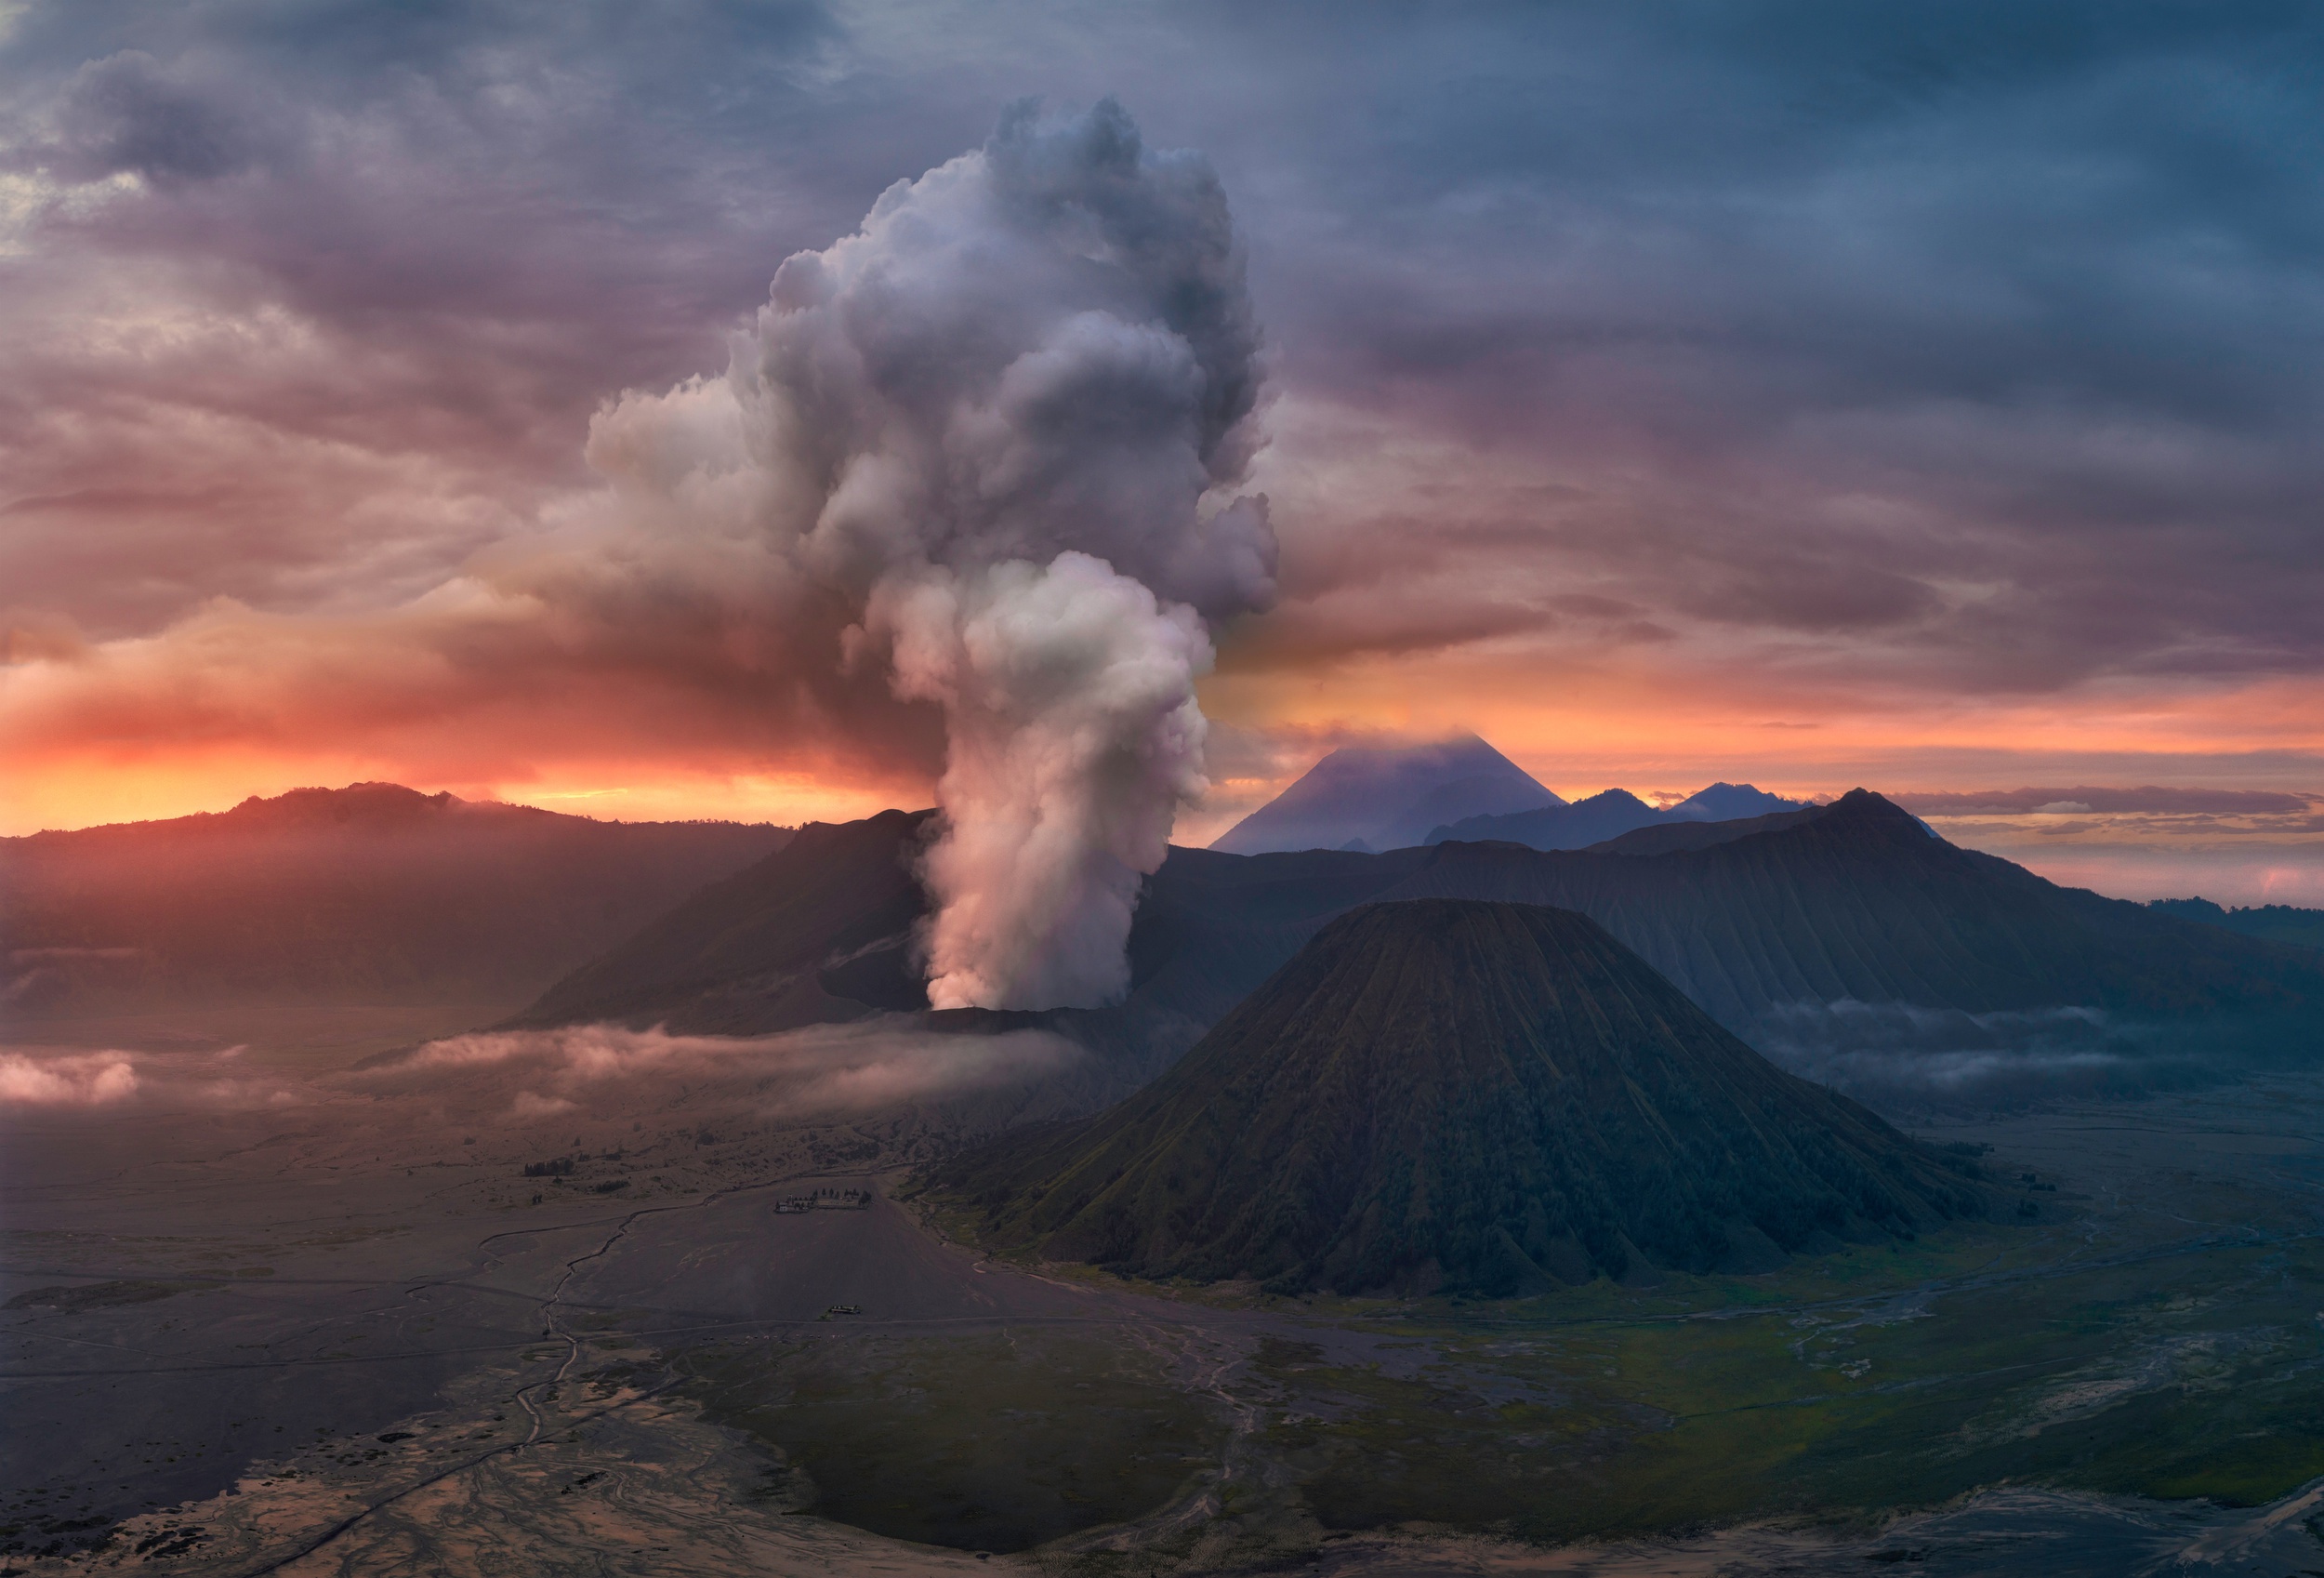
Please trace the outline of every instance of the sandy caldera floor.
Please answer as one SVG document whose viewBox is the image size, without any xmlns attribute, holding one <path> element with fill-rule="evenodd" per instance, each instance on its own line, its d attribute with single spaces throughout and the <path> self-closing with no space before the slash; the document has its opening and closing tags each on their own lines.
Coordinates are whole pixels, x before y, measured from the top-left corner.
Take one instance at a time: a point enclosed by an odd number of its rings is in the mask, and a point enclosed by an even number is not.
<svg viewBox="0 0 2324 1578">
<path fill-rule="evenodd" d="M 1409 1490 L 1410 1474 L 1362 1479 L 1419 1438 L 1380 1432 L 1401 1389 L 1466 1426 L 1435 1443 L 1456 1469 L 1541 1453 L 1546 1495 L 1593 1494 L 1591 1479 L 1674 1427 L 1671 1389 L 1595 1398 L 1572 1378 L 1636 1362 L 1642 1349 L 1591 1346 L 1610 1317 L 1592 1308 L 1497 1312 L 1192 1299 L 983 1260 L 932 1235 L 886 1196 L 900 1169 L 959 1132 L 959 1105 L 893 1098 L 903 1060 L 851 1045 L 881 1106 L 802 1096 L 833 1065 L 627 1041 L 515 1046 L 464 1042 L 415 1061 L 414 1045 L 488 1017 L 487 1007 L 287 1009 L 48 1025 L 12 1049 L 88 1097 L 10 1107 L 0 1119 L 0 1571 L 613 1573 L 1305 1571 L 1346 1574 L 1864 1572 L 1868 1562 L 1947 1573 L 2324 1571 L 2316 1484 L 2251 1509 L 1986 1481 L 1905 1512 L 1710 1518 L 1715 1528 L 1562 1543 L 1332 1503 Z M 2297 1304 L 2324 1168 L 2316 1141 L 2324 1087 L 2283 1079 L 2263 1086 L 1956 1125 L 2071 1195 L 2021 1238 L 1934 1252 L 1921 1286 L 1803 1280 L 1746 1291 L 1802 1407 L 1935 1384 L 1923 1374 L 1884 1383 L 1885 1340 L 1932 1329 L 1929 1307 L 2104 1275 L 2112 1298 L 2128 1266 L 2189 1307 L 2227 1308 L 2230 1296 L 2181 1294 L 2189 1263 L 2246 1254 L 2220 1288 L 2262 1284 Z M 2007 1355 L 1962 1428 L 2027 1439 L 2199 1385 L 2239 1342 L 2299 1382 L 2306 1340 L 2277 1312 L 2186 1334 L 2100 1337 L 2028 1382 Z M 1616 1320 L 1657 1342 L 1710 1310 L 1677 1301 Z M 1609 1420 L 1566 1440 L 1498 1418 Z"/>
</svg>

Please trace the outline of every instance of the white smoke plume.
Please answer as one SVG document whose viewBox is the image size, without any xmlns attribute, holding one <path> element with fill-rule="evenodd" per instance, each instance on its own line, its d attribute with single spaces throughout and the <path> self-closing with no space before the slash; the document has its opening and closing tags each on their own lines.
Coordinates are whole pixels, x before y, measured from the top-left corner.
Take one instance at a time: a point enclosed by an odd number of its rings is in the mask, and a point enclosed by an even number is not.
<svg viewBox="0 0 2324 1578">
<path fill-rule="evenodd" d="M 1195 683 L 1211 664 L 1211 624 L 1273 602 L 1275 546 L 1262 497 L 1235 497 L 1254 447 L 1258 341 L 1227 207 L 1216 177 L 1199 156 L 1146 151 L 1127 113 L 1109 100 L 1081 117 L 1042 121 L 1029 104 L 1011 108 L 986 146 L 883 193 L 858 233 L 784 262 L 753 332 L 739 338 L 723 384 L 692 383 L 661 397 L 627 396 L 594 425 L 590 457 L 639 505 L 745 521 L 843 613 L 846 667 L 884 666 L 895 696 L 939 705 L 946 726 L 941 832 L 924 869 L 937 910 L 927 932 L 931 999 L 939 1007 L 1096 1005 L 1127 986 L 1124 947 L 1140 877 L 1160 864 L 1177 809 L 1206 791 Z"/>
<path fill-rule="evenodd" d="M 949 724 L 948 762 L 938 790 L 948 816 L 944 837 L 929 852 L 924 873 L 938 908 L 928 932 L 931 1000 L 938 1007 L 1084 1005 L 1118 995 L 1129 984 L 1125 947 L 1140 876 L 1162 863 L 1177 805 L 1201 794 L 1205 722 L 1192 696 L 1193 679 L 1209 664 L 1208 638 L 1191 608 L 1160 604 L 1150 590 L 1084 553 L 1064 551 L 1045 569 L 1011 561 L 968 578 L 938 573 L 881 591 L 872 619 L 893 631 L 897 692 L 942 703 Z"/>
</svg>

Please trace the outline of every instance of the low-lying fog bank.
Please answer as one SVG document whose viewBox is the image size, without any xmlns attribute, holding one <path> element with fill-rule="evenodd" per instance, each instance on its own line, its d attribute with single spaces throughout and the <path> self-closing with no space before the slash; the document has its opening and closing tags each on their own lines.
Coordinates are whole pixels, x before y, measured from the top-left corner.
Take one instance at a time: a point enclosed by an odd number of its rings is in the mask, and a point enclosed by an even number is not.
<svg viewBox="0 0 2324 1578">
<path fill-rule="evenodd" d="M 896 1014 L 754 1037 L 682 1036 L 610 1025 L 459 1033 L 320 1067 L 194 1035 L 152 1038 L 138 1045 L 95 1046 L 32 1042 L 0 1046 L 0 1114 L 54 1120 L 99 1111 L 155 1118 L 189 1113 L 266 1112 L 368 1129 L 447 1123 L 521 1135 L 550 1121 L 629 1121 L 680 1107 L 719 1110 L 730 1121 L 792 1121 L 934 1106 L 944 1121 L 986 1126 L 1054 1110 L 1062 1099 L 1046 1089 L 1086 1054 L 1070 1041 L 1037 1028 L 964 1035 L 932 1031 L 909 1015 Z"/>
<path fill-rule="evenodd" d="M 2157 1024 L 2083 1005 L 1977 1014 L 1897 1002 L 1876 1003 L 1842 999 L 1776 1004 L 1744 1030 L 1744 1040 L 1788 1070 L 1839 1091 L 1895 1118 L 1947 1111 L 1994 1111 L 2060 1100 L 2141 1096 L 2165 1091 L 2191 1090 L 2309 1064 L 2314 1059 L 2314 1027 L 2253 1018 Z"/>
</svg>

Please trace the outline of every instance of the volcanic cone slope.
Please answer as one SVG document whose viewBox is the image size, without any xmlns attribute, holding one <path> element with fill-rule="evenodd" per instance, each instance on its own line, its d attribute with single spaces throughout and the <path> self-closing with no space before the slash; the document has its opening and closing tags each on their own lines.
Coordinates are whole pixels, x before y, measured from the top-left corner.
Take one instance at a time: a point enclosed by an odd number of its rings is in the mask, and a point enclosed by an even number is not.
<svg viewBox="0 0 2324 1578">
<path fill-rule="evenodd" d="M 1782 1072 L 1721 1027 L 1592 920 L 1568 910 L 1506 903 L 1434 899 L 1367 905 L 1333 922 L 1155 1083 L 1095 1119 L 1004 1139 L 944 1165 L 929 1183 L 980 1213 L 989 1238 L 1147 1278 L 1260 1279 L 1277 1291 L 1467 1291 L 1499 1296 L 1658 1266 L 1694 1271 L 1763 1268 L 1788 1253 L 1878 1239 L 1986 1209 L 1983 1194 L 1943 1160 L 1854 1103 Z"/>
<path fill-rule="evenodd" d="M 926 1009 L 926 991 L 909 944 L 926 903 L 910 866 L 931 812 L 887 811 L 865 820 L 839 825 L 808 823 L 777 853 L 697 892 L 630 938 L 569 974 L 506 1026 L 518 1028 L 604 1019 L 657 1025 L 683 1034 L 754 1034 L 863 1017 L 876 1011 Z"/>
</svg>

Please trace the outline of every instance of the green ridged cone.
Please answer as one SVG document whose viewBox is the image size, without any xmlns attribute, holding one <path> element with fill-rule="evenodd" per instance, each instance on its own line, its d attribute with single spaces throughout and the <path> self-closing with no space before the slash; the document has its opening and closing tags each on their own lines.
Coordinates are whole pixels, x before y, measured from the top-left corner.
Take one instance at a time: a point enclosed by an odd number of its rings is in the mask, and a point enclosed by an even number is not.
<svg viewBox="0 0 2324 1578">
<path fill-rule="evenodd" d="M 1786 1074 L 1713 1021 L 1643 960 L 1582 914 L 1526 904 L 1432 899 L 1368 905 L 1334 921 L 1155 1083 L 1094 1119 L 1007 1137 L 934 1170 L 927 1184 L 977 1213 L 988 1240 L 1142 1278 L 1261 1280 L 1274 1292 L 1531 1293 L 1596 1277 L 1769 1268 L 1789 1253 L 1898 1238 L 1987 1207 L 1962 1170 L 1849 1100 Z"/>
</svg>

